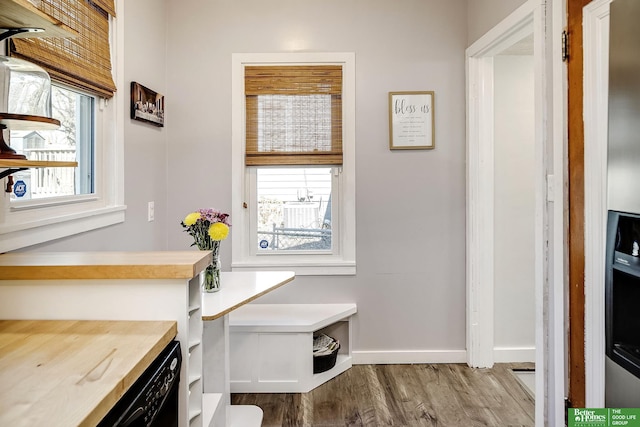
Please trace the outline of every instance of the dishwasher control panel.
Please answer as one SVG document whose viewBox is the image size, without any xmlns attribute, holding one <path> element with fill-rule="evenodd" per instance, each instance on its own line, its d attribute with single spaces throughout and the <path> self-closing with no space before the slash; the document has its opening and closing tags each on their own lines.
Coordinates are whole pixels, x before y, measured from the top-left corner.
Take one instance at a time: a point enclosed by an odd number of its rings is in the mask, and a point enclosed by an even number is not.
<svg viewBox="0 0 640 427">
<path fill-rule="evenodd" d="M 180 376 L 180 370 L 182 359 L 179 341 L 172 341 L 159 355 L 104 418 L 98 426 L 107 427 L 143 426 L 148 427 L 163 426 L 177 426 L 178 417 L 177 408 L 177 393 Z"/>
</svg>

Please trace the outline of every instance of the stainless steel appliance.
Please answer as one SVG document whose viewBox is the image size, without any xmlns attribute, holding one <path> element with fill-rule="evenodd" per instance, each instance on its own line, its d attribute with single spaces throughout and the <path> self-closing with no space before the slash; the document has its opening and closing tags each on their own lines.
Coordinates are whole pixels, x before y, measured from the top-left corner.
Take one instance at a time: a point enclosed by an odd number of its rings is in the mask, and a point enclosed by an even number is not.
<svg viewBox="0 0 640 427">
<path fill-rule="evenodd" d="M 614 211 L 610 211 L 608 217 L 607 248 L 605 285 L 606 317 L 606 354 L 605 369 L 606 379 L 605 402 L 607 407 L 613 408 L 640 407 L 640 311 L 637 306 L 640 296 L 640 215 Z"/>
<path fill-rule="evenodd" d="M 166 347 L 110 411 L 98 425 L 98 427 L 125 427 L 129 426 L 162 427 L 178 427 L 178 411 L 180 370 L 182 359 L 179 341 L 173 341 Z"/>
<path fill-rule="evenodd" d="M 640 27 L 640 2 L 636 0 L 614 0 L 610 7 L 609 93 L 608 160 L 608 209 L 623 212 L 640 213 L 640 192 L 638 186 L 640 179 Z"/>
<path fill-rule="evenodd" d="M 631 407 L 640 408 L 640 308 L 638 304 L 640 300 L 640 187 L 640 81 L 640 0 L 613 0 L 610 7 L 609 84 L 608 182 L 608 227 L 606 269 L 606 318 L 605 403 L 608 408 Z"/>
</svg>

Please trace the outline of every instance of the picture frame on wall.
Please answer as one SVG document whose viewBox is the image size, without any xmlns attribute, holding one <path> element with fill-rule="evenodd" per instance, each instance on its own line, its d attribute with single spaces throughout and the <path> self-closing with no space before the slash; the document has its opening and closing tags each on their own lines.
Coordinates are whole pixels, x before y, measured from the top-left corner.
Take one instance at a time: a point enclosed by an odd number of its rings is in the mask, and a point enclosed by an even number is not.
<svg viewBox="0 0 640 427">
<path fill-rule="evenodd" d="M 165 107 L 165 103 L 164 96 L 136 82 L 131 82 L 131 118 L 135 120 L 146 122 L 159 127 L 164 127 Z"/>
<path fill-rule="evenodd" d="M 389 92 L 389 149 L 394 150 L 427 150 L 435 148 L 435 125 L 434 112 L 435 106 L 434 91 L 406 91 L 402 92 Z"/>
</svg>

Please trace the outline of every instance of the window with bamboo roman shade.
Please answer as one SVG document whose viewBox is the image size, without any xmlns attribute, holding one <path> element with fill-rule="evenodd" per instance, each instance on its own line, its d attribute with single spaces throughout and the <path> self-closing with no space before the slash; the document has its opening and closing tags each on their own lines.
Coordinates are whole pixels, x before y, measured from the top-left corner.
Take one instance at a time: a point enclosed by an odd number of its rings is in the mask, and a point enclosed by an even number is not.
<svg viewBox="0 0 640 427">
<path fill-rule="evenodd" d="M 247 166 L 295 165 L 342 165 L 342 67 L 338 65 L 279 66 L 245 66 L 246 131 L 245 162 Z"/>
<path fill-rule="evenodd" d="M 78 32 L 78 36 L 71 38 L 37 37 L 31 38 L 15 38 L 10 40 L 10 55 L 30 61 L 44 68 L 50 75 L 52 79 L 106 98 L 111 98 L 116 90 L 111 71 L 111 65 L 109 39 L 109 15 L 115 16 L 114 0 L 28 0 L 43 12 Z"/>
</svg>

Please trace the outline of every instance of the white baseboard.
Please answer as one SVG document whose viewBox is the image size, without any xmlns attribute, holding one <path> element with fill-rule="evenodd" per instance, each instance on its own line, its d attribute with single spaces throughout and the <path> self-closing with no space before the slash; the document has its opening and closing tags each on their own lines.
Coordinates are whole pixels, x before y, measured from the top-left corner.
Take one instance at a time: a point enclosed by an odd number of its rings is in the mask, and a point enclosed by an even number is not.
<svg viewBox="0 0 640 427">
<path fill-rule="evenodd" d="M 407 364 L 430 363 L 467 363 L 467 354 L 466 350 L 420 350 L 416 351 L 406 350 L 398 351 L 352 351 L 353 364 Z M 493 350 L 495 363 L 510 363 L 535 362 L 535 347 L 497 347 Z"/>
<path fill-rule="evenodd" d="M 535 347 L 494 347 L 494 363 L 507 363 L 530 362 L 535 362 Z"/>
<path fill-rule="evenodd" d="M 353 364 L 409 364 L 432 363 L 467 363 L 467 354 L 466 350 L 426 350 L 408 351 L 352 351 Z"/>
</svg>

